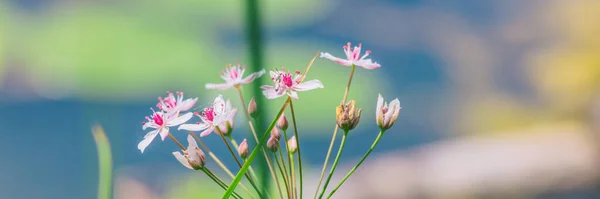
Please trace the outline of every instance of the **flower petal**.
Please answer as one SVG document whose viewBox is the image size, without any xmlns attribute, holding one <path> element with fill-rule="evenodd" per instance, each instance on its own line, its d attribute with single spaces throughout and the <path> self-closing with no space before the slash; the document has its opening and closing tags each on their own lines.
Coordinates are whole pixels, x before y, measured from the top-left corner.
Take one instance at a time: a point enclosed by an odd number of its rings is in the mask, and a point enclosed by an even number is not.
<svg viewBox="0 0 600 199">
<path fill-rule="evenodd" d="M 376 118 L 379 119 L 382 115 L 382 111 L 384 100 L 380 93 L 378 96 L 376 111 Z"/>
<path fill-rule="evenodd" d="M 169 134 L 169 128 L 167 127 L 163 127 L 165 128 L 160 128 L 159 131 L 159 135 L 161 136 L 161 140 L 164 141 L 165 139 Z"/>
<path fill-rule="evenodd" d="M 190 169 L 193 169 L 189 163 L 189 162 L 186 157 L 179 152 L 173 152 L 173 154 L 175 157 L 181 164 Z"/>
<path fill-rule="evenodd" d="M 209 83 L 204 86 L 208 89 L 225 90 L 230 88 L 234 86 L 233 85 L 229 83 L 219 84 L 213 84 Z"/>
<path fill-rule="evenodd" d="M 272 86 L 264 85 L 266 86 L 261 86 L 261 89 L 263 89 L 263 95 L 268 99 L 274 99 L 282 96 L 286 93 L 282 92 L 278 92 L 274 90 L 276 89 Z"/>
<path fill-rule="evenodd" d="M 208 128 L 204 130 L 204 131 L 200 133 L 200 137 L 203 137 L 209 135 L 214 131 L 214 126 L 213 128 L 212 126 Z"/>
<path fill-rule="evenodd" d="M 253 80 L 261 76 L 265 73 L 265 71 L 263 68 L 261 71 L 253 73 L 246 77 L 247 78 L 242 79 L 240 83 L 245 84 L 251 83 Z"/>
<path fill-rule="evenodd" d="M 195 140 L 189 133 L 187 137 L 188 145 L 188 149 L 187 147 L 188 153 L 195 153 L 195 150 L 193 149 L 198 148 L 197 142 Z M 193 151 L 194 151 L 194 152 L 190 152 Z"/>
<path fill-rule="evenodd" d="M 157 135 L 158 134 L 158 130 L 155 130 L 148 132 L 144 137 L 142 141 L 137 146 L 139 150 L 143 153 L 145 149 L 152 141 Z"/>
<path fill-rule="evenodd" d="M 195 104 L 197 102 L 198 98 L 193 98 L 185 100 L 181 103 L 181 106 L 180 111 L 187 111 L 192 108 Z"/>
<path fill-rule="evenodd" d="M 209 127 L 209 124 L 207 123 L 200 123 L 198 124 L 183 124 L 179 126 L 178 130 L 196 131 L 201 131 Z"/>
<path fill-rule="evenodd" d="M 166 125 L 170 127 L 172 126 L 176 126 L 184 123 L 191 119 L 193 117 L 193 113 L 189 112 L 176 118 L 168 121 Z"/>
<path fill-rule="evenodd" d="M 318 80 L 312 80 L 304 82 L 303 82 L 296 85 L 292 88 L 296 91 L 305 91 L 312 90 L 318 88 L 322 88 L 324 87 L 322 83 Z"/>
<path fill-rule="evenodd" d="M 394 112 L 395 112 L 399 111 L 400 107 L 400 104 L 398 99 L 394 99 L 396 100 L 391 101 L 388 106 L 388 110 L 385 114 L 385 122 L 386 124 L 390 124 L 394 122 L 395 120 L 395 118 L 393 118 Z"/>
<path fill-rule="evenodd" d="M 381 65 L 375 62 L 371 62 L 373 61 L 370 59 L 366 59 L 355 62 L 356 67 L 357 66 L 360 66 L 366 69 L 372 70 L 381 67 Z"/>
<path fill-rule="evenodd" d="M 339 64 L 346 66 L 351 66 L 352 64 L 352 62 L 348 60 L 335 57 L 328 53 L 324 52 L 322 52 L 320 56 L 321 58 L 325 58 L 333 61 Z"/>
<path fill-rule="evenodd" d="M 297 92 L 293 91 L 289 91 L 291 92 L 288 92 L 288 96 L 289 96 L 293 99 L 299 99 Z"/>
</svg>

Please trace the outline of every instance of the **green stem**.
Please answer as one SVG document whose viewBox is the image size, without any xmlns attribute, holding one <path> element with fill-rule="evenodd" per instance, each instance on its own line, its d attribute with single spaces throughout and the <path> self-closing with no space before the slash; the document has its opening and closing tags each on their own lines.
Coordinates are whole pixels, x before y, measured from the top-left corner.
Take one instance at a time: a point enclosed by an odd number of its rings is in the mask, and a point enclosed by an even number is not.
<svg viewBox="0 0 600 199">
<path fill-rule="evenodd" d="M 98 155 L 99 171 L 98 198 L 99 199 L 107 199 L 111 198 L 112 166 L 112 159 L 110 143 L 104 131 L 100 125 L 95 125 L 92 130 L 93 136 L 96 143 L 97 151 Z"/>
<path fill-rule="evenodd" d="M 295 170 L 294 159 L 294 155 L 292 154 L 290 154 L 291 158 L 290 165 L 291 165 L 292 181 L 294 196 L 296 199 L 298 194 L 298 192 L 297 194 L 296 185 L 296 177 Z"/>
<path fill-rule="evenodd" d="M 288 181 L 286 177 L 285 172 L 284 172 L 277 156 L 276 152 L 273 152 L 272 154 L 278 167 L 283 180 L 284 184 L 285 185 L 288 198 L 291 198 L 290 188 L 288 184 Z M 280 148 L 279 150 L 281 150 Z"/>
<path fill-rule="evenodd" d="M 222 198 L 225 199 L 229 197 L 233 192 L 233 191 L 237 185 L 241 180 L 244 174 L 248 169 L 251 163 L 261 150 L 264 145 L 264 144 L 269 136 L 268 136 L 272 129 L 274 128 L 277 121 L 287 106 L 291 101 L 290 97 L 288 99 L 284 104 L 267 129 L 263 134 L 261 138 L 260 142 L 258 142 L 256 147 L 253 149 L 245 163 L 229 186 L 229 187 L 224 194 Z"/>
<path fill-rule="evenodd" d="M 298 133 L 296 119 L 293 105 L 292 101 L 290 97 L 288 97 L 292 119 L 294 127 L 294 132 L 296 139 L 297 145 L 298 161 L 299 167 L 300 185 L 299 192 L 300 198 L 304 198 L 302 197 L 303 193 L 303 171 L 301 153 L 300 141 Z"/>
<path fill-rule="evenodd" d="M 316 199 L 324 174 L 327 167 L 328 162 L 335 140 L 339 128 L 336 123 L 336 125 L 331 139 L 330 145 L 328 149 L 319 179 L 318 185 L 317 185 L 314 197 Z M 341 104 L 345 104 L 345 102 L 347 99 L 352 81 L 356 66 L 353 64 L 351 67 L 351 71 L 349 76 L 349 80 L 346 87 L 342 102 Z"/>
<path fill-rule="evenodd" d="M 351 169 L 341 181 L 332 191 L 328 196 L 327 198 L 331 198 L 332 196 L 341 186 L 355 171 L 364 161 L 369 155 L 373 150 L 374 148 L 378 143 L 383 135 L 385 131 L 381 130 L 370 148 L 367 152 L 358 163 L 358 164 Z"/>
<path fill-rule="evenodd" d="M 235 140 L 234 140 L 232 136 L 229 135 L 227 136 L 234 148 L 238 149 L 239 147 L 239 146 Z M 251 176 L 256 179 L 256 175 L 251 165 L 249 168 L 249 169 Z"/>
<path fill-rule="evenodd" d="M 283 134 L 286 141 L 285 142 L 286 149 L 288 161 L 289 171 L 290 172 L 289 175 L 290 185 L 292 188 L 292 195 L 295 196 L 297 195 L 295 193 L 296 189 L 295 175 L 292 164 L 293 162 L 293 154 L 290 153 L 290 151 L 288 143 L 288 138 L 286 130 L 283 130 Z M 282 159 L 283 161 L 283 156 Z"/>
<path fill-rule="evenodd" d="M 227 141 L 226 140 L 222 132 L 218 126 L 216 126 L 216 129 L 215 129 L 222 139 L 233 158 L 240 168 L 242 167 L 242 165 L 240 161 L 238 160 L 237 156 L 233 151 L 231 147 Z M 253 179 L 249 176 L 247 172 L 244 172 L 244 174 L 250 183 L 256 191 L 261 199 L 262 197 L 263 199 L 261 191 L 256 185 Z"/>
<path fill-rule="evenodd" d="M 284 173 L 286 177 L 287 182 L 286 182 L 290 188 L 289 190 L 290 192 L 291 195 L 291 177 L 289 175 L 287 168 L 286 169 L 285 158 L 284 160 L 282 149 L 280 149 L 279 151 L 278 149 L 280 159 L 283 169 Z"/>
<path fill-rule="evenodd" d="M 338 163 L 339 159 L 340 158 L 343 151 L 344 146 L 346 139 L 347 131 L 345 131 L 340 144 L 339 149 L 333 164 L 327 179 L 326 180 L 319 198 L 322 198 L 331 179 L 334 173 Z"/>
<path fill-rule="evenodd" d="M 207 168 L 206 167 L 202 167 L 200 170 L 202 171 L 210 178 L 222 188 L 225 190 L 227 190 L 227 185 L 219 178 Z M 236 193 L 234 193 L 234 197 L 239 199 L 243 198 L 240 196 Z"/>
</svg>

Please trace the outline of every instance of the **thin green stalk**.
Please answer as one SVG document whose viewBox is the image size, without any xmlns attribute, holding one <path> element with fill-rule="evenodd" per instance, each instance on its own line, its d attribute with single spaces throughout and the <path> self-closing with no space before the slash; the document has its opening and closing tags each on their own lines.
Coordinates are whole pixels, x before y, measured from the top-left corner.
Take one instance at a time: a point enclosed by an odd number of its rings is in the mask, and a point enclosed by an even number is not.
<svg viewBox="0 0 600 199">
<path fill-rule="evenodd" d="M 284 160 L 282 149 L 280 149 L 279 151 L 278 149 L 280 159 L 287 182 L 286 182 L 290 187 L 290 194 L 292 194 L 291 183 L 291 177 L 289 175 L 287 168 L 286 169 L 285 158 Z"/>
<path fill-rule="evenodd" d="M 242 168 L 242 164 L 241 163 L 238 159 L 236 154 L 233 151 L 231 147 L 227 141 L 226 140 L 222 132 L 218 126 L 216 126 L 217 135 L 218 134 L 219 134 L 226 146 L 228 150 L 240 168 Z M 260 189 L 257 186 L 254 181 L 246 171 L 244 174 L 250 183 L 257 192 L 260 198 L 262 198 L 262 194 Z"/>
<path fill-rule="evenodd" d="M 219 178 L 207 168 L 206 167 L 202 167 L 200 170 L 202 171 L 210 178 L 222 188 L 225 190 L 227 190 L 227 185 Z M 243 198 L 240 196 L 236 193 L 234 193 L 234 197 L 239 199 Z"/>
<path fill-rule="evenodd" d="M 275 160 L 276 163 L 278 167 L 283 180 L 285 185 L 288 198 L 291 198 L 291 194 L 289 184 L 288 186 L 288 181 L 286 177 L 285 172 L 283 170 L 278 158 L 277 157 L 276 152 L 273 152 L 272 155 Z M 280 148 L 279 150 L 281 150 Z"/>
<path fill-rule="evenodd" d="M 370 148 L 367 152 L 358 163 L 357 165 L 353 167 L 332 191 L 328 196 L 327 198 L 331 198 L 332 196 L 341 186 L 355 171 L 364 161 L 369 155 L 373 150 L 380 140 L 383 135 L 385 131 L 383 130 L 381 130 Z"/>
<path fill-rule="evenodd" d="M 261 140 L 257 144 L 256 148 L 254 148 L 245 163 L 229 186 L 229 187 L 224 194 L 222 198 L 225 199 L 229 197 L 233 192 L 233 191 L 239 182 L 240 182 L 243 175 L 248 169 L 250 165 L 256 157 L 261 150 L 269 136 L 268 136 L 272 129 L 274 128 L 277 121 L 291 100 L 289 97 L 288 100 L 287 100 L 274 118 L 270 125 L 267 129 L 263 134 Z"/>
<path fill-rule="evenodd" d="M 293 124 L 294 126 L 294 131 L 296 139 L 297 144 L 298 162 L 299 166 L 300 185 L 299 192 L 300 198 L 304 198 L 302 197 L 303 193 L 303 176 L 301 152 L 300 141 L 297 128 L 297 124 L 294 110 L 292 101 L 290 97 L 288 97 L 288 98 L 290 102 L 290 109 L 292 117 Z"/>
<path fill-rule="evenodd" d="M 292 176 L 293 185 L 292 188 L 293 186 L 294 197 L 297 198 L 298 196 L 297 190 L 296 187 L 297 187 L 296 184 L 296 177 L 294 161 L 294 156 L 295 155 L 291 154 L 292 158 L 291 156 L 291 163 L 290 161 Z"/>
<path fill-rule="evenodd" d="M 224 170 L 227 175 L 233 179 L 235 177 L 232 173 L 222 162 L 211 150 L 207 147 L 195 133 L 191 131 L 189 131 L 189 133 L 196 141 L 202 148 L 205 152 L 209 154 L 209 155 L 215 162 L 218 165 Z M 249 195 L 253 198 L 252 195 L 245 185 L 244 185 L 241 183 L 239 183 L 240 187 Z"/>
<path fill-rule="evenodd" d="M 98 194 L 98 199 L 107 199 L 111 198 L 112 166 L 112 159 L 110 143 L 104 131 L 100 125 L 97 125 L 92 128 L 92 133 L 96 144 L 98 156 L 99 175 Z"/>
<path fill-rule="evenodd" d="M 235 149 L 239 148 L 239 146 L 235 140 L 234 140 L 232 136 L 227 136 L 229 139 L 234 148 L 237 148 Z M 256 179 L 256 175 L 251 165 L 249 168 L 249 169 L 251 176 Z"/>
<path fill-rule="evenodd" d="M 286 149 L 288 161 L 289 170 L 290 174 L 289 173 L 289 178 L 291 182 L 292 192 L 292 194 L 295 198 L 296 194 L 295 195 L 296 188 L 295 175 L 292 164 L 293 162 L 293 155 L 294 154 L 290 153 L 290 149 L 288 143 L 288 138 L 286 130 L 283 130 L 283 134 L 286 141 L 285 142 Z M 283 157 L 282 158 L 283 160 Z"/>
<path fill-rule="evenodd" d="M 337 166 L 339 159 L 340 158 L 343 151 L 344 146 L 346 139 L 347 136 L 346 136 L 348 132 L 346 131 L 345 131 L 340 144 L 339 149 L 333 164 L 331 168 L 330 172 L 326 181 L 322 189 L 322 191 L 319 197 L 320 198 L 322 198 L 330 181 Z"/>
<path fill-rule="evenodd" d="M 237 86 L 235 87 L 238 92 L 242 105 L 243 110 L 245 117 L 247 120 L 252 133 L 255 140 L 258 144 L 259 138 L 258 140 L 257 134 L 251 119 L 248 112 L 247 106 L 246 106 L 242 91 L 240 87 L 241 86 Z M 263 156 L 267 164 L 267 166 L 270 172 L 273 179 L 277 184 L 278 191 L 281 197 L 283 198 L 283 196 L 280 185 L 279 186 L 278 179 L 274 176 L 276 176 L 276 174 L 272 165 L 271 160 L 268 156 L 266 152 L 263 147 L 262 153 L 263 151 Z M 250 168 L 252 173 L 254 173 L 252 168 Z M 266 185 L 263 181 L 263 186 L 267 186 Z M 254 121 L 258 124 L 260 123 L 256 121 Z"/>
<path fill-rule="evenodd" d="M 332 137 L 329 148 L 328 149 L 321 173 L 319 179 L 318 185 L 317 185 L 314 197 L 316 199 L 324 174 L 327 167 L 328 162 L 335 140 L 339 128 L 336 124 Z M 351 67 L 351 71 L 349 76 L 349 80 L 345 89 L 345 92 L 341 104 L 345 104 L 345 102 L 347 99 L 352 81 L 356 66 L 353 64 Z"/>
</svg>

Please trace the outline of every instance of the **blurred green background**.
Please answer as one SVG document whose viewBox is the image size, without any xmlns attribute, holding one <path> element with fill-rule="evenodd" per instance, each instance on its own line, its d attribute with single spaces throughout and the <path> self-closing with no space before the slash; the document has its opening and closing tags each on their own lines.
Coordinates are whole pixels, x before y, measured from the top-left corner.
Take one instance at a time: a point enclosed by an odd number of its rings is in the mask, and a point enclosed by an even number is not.
<svg viewBox="0 0 600 199">
<path fill-rule="evenodd" d="M 193 194 L 212 194 L 205 198 L 215 198 L 222 192 L 203 182 L 205 176 L 185 170 L 170 154 L 178 148 L 173 143 L 156 141 L 141 155 L 135 146 L 145 134 L 140 124 L 164 91 L 184 91 L 188 97 L 199 96 L 199 105 L 208 105 L 217 94 L 222 94 L 240 106 L 234 90 L 219 92 L 204 89 L 204 83 L 220 83 L 219 73 L 227 63 L 249 62 L 244 30 L 244 5 L 239 1 L 184 0 L 180 1 L 106 0 L 9 0 L 0 2 L 0 112 L 0 158 L 0 198 L 95 198 L 98 178 L 96 150 L 90 130 L 94 123 L 102 124 L 112 145 L 115 176 L 115 198 L 195 198 Z M 374 110 L 378 92 L 389 100 L 398 97 L 403 107 L 399 121 L 375 152 L 380 154 L 411 150 L 427 144 L 467 137 L 500 137 L 523 136 L 523 131 L 512 132 L 534 126 L 552 127 L 564 123 L 584 130 L 585 135 L 597 135 L 595 111 L 600 88 L 600 0 L 506 1 L 442 0 L 391 0 L 369 1 L 313 0 L 293 1 L 261 0 L 265 43 L 265 70 L 283 67 L 292 70 L 302 70 L 318 50 L 342 56 L 342 46 L 351 41 L 373 51 L 372 58 L 383 65 L 379 70 L 369 71 L 358 68 L 350 95 L 364 111 L 361 123 L 347 142 L 351 144 L 341 161 L 355 160 L 363 154 L 376 134 Z M 326 88 L 301 93 L 297 103 L 304 158 L 315 173 L 320 169 L 334 124 L 334 110 L 343 94 L 349 69 L 327 60 L 317 59 L 307 79 L 320 79 Z M 522 194 L 518 191 L 506 194 L 516 198 L 600 198 L 597 178 L 590 183 L 570 189 Z M 248 136 L 242 116 L 238 115 L 239 122 L 234 136 L 238 139 Z M 216 154 L 228 155 L 214 137 L 206 137 Z M 271 114 L 281 105 L 284 99 L 268 101 Z M 593 147 L 597 146 L 596 136 L 591 138 Z M 434 198 L 450 198 L 455 196 L 440 195 Z M 184 138 L 184 133 L 174 135 Z"/>
</svg>

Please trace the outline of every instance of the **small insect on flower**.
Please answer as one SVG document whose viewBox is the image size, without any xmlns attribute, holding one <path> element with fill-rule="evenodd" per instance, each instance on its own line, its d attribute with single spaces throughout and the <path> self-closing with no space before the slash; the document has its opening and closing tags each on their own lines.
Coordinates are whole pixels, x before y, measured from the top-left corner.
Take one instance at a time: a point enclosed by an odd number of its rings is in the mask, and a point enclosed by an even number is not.
<svg viewBox="0 0 600 199">
<path fill-rule="evenodd" d="M 401 109 L 399 100 L 397 98 L 392 101 L 391 101 L 388 106 L 388 102 L 384 102 L 383 96 L 382 98 L 381 93 L 378 97 L 378 100 L 376 110 L 376 116 L 377 124 L 382 130 L 386 130 L 392 127 L 396 121 L 399 115 Z"/>
<path fill-rule="evenodd" d="M 292 74 L 289 72 L 284 72 L 283 67 L 281 71 L 274 70 L 270 71 L 271 80 L 274 82 L 274 86 L 266 85 L 260 86 L 266 98 L 270 99 L 274 99 L 282 96 L 286 94 L 294 99 L 298 99 L 297 91 L 305 91 L 312 90 L 318 88 L 323 88 L 323 84 L 318 80 L 312 80 L 304 82 L 301 81 L 302 76 L 299 71 L 295 71 L 295 75 L 292 79 Z"/>
<path fill-rule="evenodd" d="M 265 70 L 263 69 L 260 71 L 251 74 L 244 78 L 243 77 L 246 68 L 245 66 L 241 66 L 239 64 L 235 65 L 229 65 L 221 74 L 221 78 L 226 82 L 222 84 L 207 84 L 204 86 L 208 89 L 212 89 L 223 90 L 238 86 L 244 84 L 248 84 L 265 73 Z"/>
<path fill-rule="evenodd" d="M 206 160 L 204 152 L 199 148 L 196 142 L 191 135 L 188 135 L 187 139 L 188 141 L 188 145 L 187 150 L 183 151 L 182 155 L 178 150 L 177 152 L 173 152 L 173 154 L 178 161 L 183 165 L 188 168 L 194 170 L 198 170 L 202 168 L 205 164 Z"/>
<path fill-rule="evenodd" d="M 171 115 L 176 115 L 180 113 L 180 112 L 187 111 L 192 108 L 195 104 L 197 102 L 198 98 L 192 98 L 184 100 L 184 93 L 182 92 L 176 92 L 177 96 L 177 97 L 172 93 L 171 92 L 167 92 L 168 96 L 164 98 L 160 97 L 158 99 L 159 101 L 157 105 L 156 105 L 159 110 L 164 111 L 168 114 Z"/>
<path fill-rule="evenodd" d="M 351 44 L 349 41 L 346 46 L 343 47 L 346 57 L 346 59 L 339 58 L 323 51 L 320 56 L 321 58 L 325 58 L 333 61 L 344 66 L 351 66 L 353 65 L 362 67 L 369 70 L 376 69 L 382 66 L 376 62 L 374 62 L 370 59 L 367 59 L 367 57 L 371 52 L 370 50 L 366 50 L 364 55 L 360 56 L 362 44 L 360 44 L 351 49 Z"/>
<path fill-rule="evenodd" d="M 186 122 L 193 117 L 193 113 L 187 113 L 183 115 L 179 116 L 176 114 L 168 114 L 162 111 L 156 112 L 152 109 L 153 113 L 151 117 L 146 117 L 147 121 L 142 123 L 143 130 L 146 130 L 147 128 L 151 128 L 155 129 L 146 134 L 143 139 L 138 145 L 138 149 L 143 153 L 145 149 L 152 141 L 157 135 L 160 135 L 163 141 L 168 136 L 169 132 L 169 127 L 177 126 L 182 124 Z"/>
<path fill-rule="evenodd" d="M 202 131 L 201 136 L 206 136 L 213 132 L 218 127 L 223 131 L 229 131 L 233 126 L 233 119 L 237 110 L 238 109 L 232 108 L 231 104 L 229 100 L 224 101 L 222 96 L 220 95 L 214 99 L 213 106 L 206 108 L 200 113 L 194 113 L 203 121 L 196 124 L 183 124 L 178 128 L 179 130 L 198 131 Z M 224 134 L 231 132 L 223 132 Z"/>
</svg>

